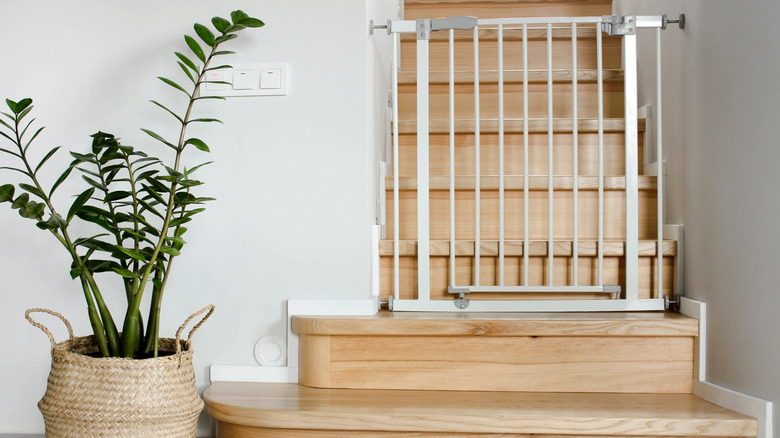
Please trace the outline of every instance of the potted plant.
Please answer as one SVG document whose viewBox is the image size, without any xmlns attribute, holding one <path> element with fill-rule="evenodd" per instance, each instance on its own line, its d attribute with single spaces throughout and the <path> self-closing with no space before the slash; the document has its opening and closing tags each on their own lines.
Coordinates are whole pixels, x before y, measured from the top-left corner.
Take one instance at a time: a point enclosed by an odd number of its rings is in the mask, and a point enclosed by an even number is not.
<svg viewBox="0 0 780 438">
<path fill-rule="evenodd" d="M 41 171 L 60 150 L 59 146 L 42 153 L 36 152 L 34 142 L 44 128 L 35 126 L 32 99 L 5 100 L 9 111 L 0 116 L 0 169 L 21 177 L 15 184 L 0 184 L 0 203 L 5 203 L 59 241 L 70 257 L 69 275 L 81 285 L 93 335 L 75 339 L 66 319 L 57 313 L 69 329 L 70 340 L 57 344 L 46 328 L 32 321 L 30 314 L 41 309 L 31 309 L 27 315 L 29 321 L 45 331 L 52 342 L 53 363 L 47 393 L 39 404 L 46 420 L 47 436 L 194 436 L 195 421 L 203 405 L 195 391 L 190 342 L 179 339 L 184 326 L 192 319 L 208 311 L 191 333 L 212 313 L 213 305 L 195 314 L 180 328 L 175 339 L 159 338 L 160 314 L 165 288 L 172 271 L 172 263 L 185 244 L 186 225 L 204 209 L 202 205 L 212 199 L 194 194 L 202 182 L 195 179 L 196 171 L 206 163 L 186 168 L 182 159 L 185 151 L 209 152 L 207 143 L 187 133 L 192 124 L 218 122 L 215 118 L 194 118 L 192 109 L 203 99 L 225 99 L 198 93 L 209 71 L 230 66 L 215 65 L 215 60 L 233 52 L 222 50 L 222 46 L 244 29 L 261 27 L 265 23 L 238 10 L 230 13 L 230 20 L 218 17 L 211 19 L 217 34 L 202 24 L 193 25 L 198 39 L 188 35 L 184 37 L 191 54 L 175 53 L 187 85 L 160 76 L 161 81 L 187 96 L 187 103 L 178 112 L 155 100 L 150 101 L 166 113 L 179 129 L 178 139 L 166 138 L 148 129 L 141 130 L 170 153 L 167 158 L 121 143 L 115 135 L 101 131 L 92 135 L 91 149 L 86 152 L 70 152 L 73 161 L 50 183 L 42 182 Z M 107 306 L 98 280 L 114 276 L 121 277 L 127 304 L 121 323 L 116 320 Z M 184 433 L 131 427 L 132 410 L 158 423 L 161 417 L 181 414 L 188 418 Z M 191 400 L 169 406 L 134 406 L 132 401 L 141 396 L 163 403 L 180 381 Z M 87 188 L 71 197 L 64 209 L 59 203 L 66 197 L 57 191 L 69 177 L 80 174 Z M 135 386 L 116 383 L 122 380 L 139 380 L 141 394 L 127 394 Z M 149 308 L 142 312 L 142 298 L 150 293 Z M 75 230 L 92 229 L 78 237 Z M 162 376 L 171 369 L 176 377 Z M 110 399 L 123 405 L 112 408 Z M 111 373 L 126 375 L 112 380 Z"/>
</svg>

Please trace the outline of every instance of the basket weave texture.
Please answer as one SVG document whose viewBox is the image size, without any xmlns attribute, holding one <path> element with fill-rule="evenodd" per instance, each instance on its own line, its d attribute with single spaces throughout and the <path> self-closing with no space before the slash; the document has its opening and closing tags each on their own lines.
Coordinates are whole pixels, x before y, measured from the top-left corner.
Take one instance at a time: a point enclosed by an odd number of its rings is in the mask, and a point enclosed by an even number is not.
<svg viewBox="0 0 780 438">
<path fill-rule="evenodd" d="M 190 340 L 178 340 L 181 329 L 176 339 L 160 338 L 160 351 L 174 352 L 173 354 L 156 358 L 140 359 L 91 357 L 98 350 L 93 336 L 75 337 L 52 345 L 52 364 L 46 392 L 38 404 L 44 418 L 47 438 L 83 438 L 90 437 L 137 438 L 154 437 L 177 438 L 195 438 L 197 421 L 204 404 L 197 392 L 192 360 L 193 354 Z"/>
</svg>

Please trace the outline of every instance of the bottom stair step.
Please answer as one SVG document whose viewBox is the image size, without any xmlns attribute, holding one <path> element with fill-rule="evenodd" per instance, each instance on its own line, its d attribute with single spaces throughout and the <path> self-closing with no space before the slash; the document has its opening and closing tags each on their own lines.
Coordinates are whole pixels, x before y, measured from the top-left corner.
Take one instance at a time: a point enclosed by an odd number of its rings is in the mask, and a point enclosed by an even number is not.
<svg viewBox="0 0 780 438">
<path fill-rule="evenodd" d="M 581 437 L 754 437 L 758 433 L 756 420 L 710 403 L 690 394 L 619 394 L 377 390 L 319 389 L 284 383 L 215 382 L 204 393 L 207 411 L 217 422 L 217 438 L 283 437 L 526 437 L 530 435 Z"/>
</svg>

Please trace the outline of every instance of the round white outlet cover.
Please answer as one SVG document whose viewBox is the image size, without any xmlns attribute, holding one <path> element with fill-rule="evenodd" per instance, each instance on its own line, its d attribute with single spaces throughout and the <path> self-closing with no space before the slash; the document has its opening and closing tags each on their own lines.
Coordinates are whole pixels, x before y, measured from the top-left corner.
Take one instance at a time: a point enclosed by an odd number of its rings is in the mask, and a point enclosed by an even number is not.
<svg viewBox="0 0 780 438">
<path fill-rule="evenodd" d="M 257 362 L 263 366 L 283 366 L 286 360 L 286 347 L 284 341 L 277 337 L 272 335 L 267 335 L 258 340 L 254 349 L 254 354 Z"/>
</svg>

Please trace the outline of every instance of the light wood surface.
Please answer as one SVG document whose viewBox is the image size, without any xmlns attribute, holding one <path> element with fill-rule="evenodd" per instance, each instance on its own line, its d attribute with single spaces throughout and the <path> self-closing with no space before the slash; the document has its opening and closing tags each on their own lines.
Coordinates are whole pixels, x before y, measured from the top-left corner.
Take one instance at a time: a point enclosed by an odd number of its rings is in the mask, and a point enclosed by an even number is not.
<svg viewBox="0 0 780 438">
<path fill-rule="evenodd" d="M 693 342 L 691 337 L 497 337 L 395 336 L 391 338 L 374 336 L 330 336 L 330 362 L 317 361 L 317 367 L 325 366 L 330 370 L 326 379 L 306 379 L 307 374 L 300 377 L 301 385 L 325 388 L 424 390 L 463 390 L 560 392 L 661 393 L 686 393 L 692 390 L 692 360 Z M 301 349 L 302 367 L 311 363 L 310 352 Z M 301 335 L 302 339 L 313 335 Z"/>
<path fill-rule="evenodd" d="M 625 141 L 623 132 L 607 132 L 603 134 L 604 176 L 622 176 L 625 172 Z M 578 171 L 581 176 L 598 176 L 598 155 L 599 135 L 594 132 L 580 132 L 578 136 Z M 472 176 L 476 174 L 475 159 L 475 133 L 455 135 L 455 176 Z M 430 176 L 449 176 L 450 139 L 448 134 L 429 135 Z M 554 175 L 573 175 L 573 137 L 571 133 L 557 132 L 553 137 L 553 155 Z M 523 174 L 524 162 L 524 134 L 510 133 L 504 136 L 504 171 L 507 176 Z M 546 175 L 548 163 L 548 138 L 546 132 L 529 132 L 529 175 Z M 481 134 L 480 139 L 480 175 L 499 175 L 499 140 L 497 134 Z M 416 135 L 401 135 L 399 139 L 399 177 L 416 176 L 417 169 L 416 156 Z M 643 170 L 643 144 L 644 136 L 640 132 L 638 152 L 638 169 Z"/>
<path fill-rule="evenodd" d="M 492 299 L 509 300 L 571 299 L 611 299 L 615 295 L 600 293 L 559 293 L 479 293 L 478 298 L 484 300 Z M 449 256 L 435 256 L 430 258 L 430 297 L 434 300 L 452 300 L 453 296 L 448 293 L 449 277 Z M 655 298 L 657 290 L 657 270 L 655 257 L 643 257 L 638 259 L 638 297 L 643 298 Z M 402 256 L 399 261 L 400 267 L 399 291 L 401 299 L 417 299 L 417 256 Z M 620 256 L 605 256 L 603 260 L 603 284 L 618 285 L 625 289 L 624 262 Z M 504 282 L 506 286 L 515 286 L 523 283 L 523 258 L 516 256 L 505 256 Z M 571 285 L 574 272 L 571 257 L 554 257 L 553 285 Z M 480 260 L 480 283 L 484 286 L 498 285 L 499 269 L 498 257 L 482 256 Z M 547 285 L 547 261 L 545 257 L 530 257 L 528 270 L 529 286 Z M 597 263 L 594 257 L 580 257 L 577 274 L 580 285 L 597 285 Z M 380 261 L 381 269 L 380 291 L 384 300 L 393 292 L 393 256 L 383 256 Z M 474 258 L 465 256 L 456 258 L 456 284 L 474 284 Z M 674 296 L 673 280 L 675 275 L 673 257 L 663 257 L 664 274 L 663 294 Z"/>
<path fill-rule="evenodd" d="M 444 120 L 430 119 L 429 124 L 431 134 L 448 134 L 450 130 L 450 119 Z M 455 134 L 473 134 L 475 124 L 473 119 L 455 119 Z M 622 119 L 603 119 L 603 132 L 625 132 L 625 121 Z M 523 119 L 504 119 L 504 133 L 522 133 L 524 128 Z M 579 132 L 598 132 L 599 125 L 597 119 L 584 119 L 580 118 L 577 124 Z M 573 123 L 571 119 L 553 119 L 553 132 L 571 133 L 573 129 Z M 498 133 L 499 123 L 498 119 L 480 119 L 480 132 L 485 133 Z M 548 132 L 548 119 L 529 119 L 528 124 L 529 132 Z M 399 134 L 416 134 L 416 120 L 399 120 Z M 641 119 L 638 126 L 640 131 L 644 131 L 645 125 L 645 120 Z"/>
<path fill-rule="evenodd" d="M 455 176 L 454 190 L 475 190 L 476 184 L 476 176 L 470 175 L 468 176 Z M 520 175 L 504 175 L 504 190 L 524 190 L 524 177 Z M 529 175 L 529 190 L 547 190 L 549 186 L 549 178 L 545 175 Z M 603 190 L 625 190 L 625 177 L 616 177 L 611 176 L 603 178 Z M 429 181 L 429 190 L 449 190 L 450 186 L 449 176 L 430 176 Z M 578 179 L 578 190 L 598 190 L 599 177 L 582 175 Z M 554 176 L 552 185 L 555 190 L 572 190 L 574 185 L 572 176 Z M 500 180 L 498 176 L 480 176 L 480 189 L 488 191 L 499 190 Z M 643 190 L 656 190 L 656 176 L 638 176 L 638 189 Z M 417 177 L 399 177 L 399 190 L 415 191 L 417 187 Z M 394 179 L 391 175 L 385 179 L 385 186 L 390 197 L 394 187 Z"/>
<path fill-rule="evenodd" d="M 518 37 L 522 31 L 508 31 L 504 32 L 511 37 L 503 43 L 503 58 L 504 68 L 510 70 L 523 70 L 522 40 Z M 454 69 L 458 71 L 474 70 L 473 42 L 467 39 L 474 33 L 466 30 L 461 38 L 454 43 Z M 449 41 L 443 40 L 432 40 L 429 44 L 429 71 L 449 71 Z M 570 39 L 555 39 L 552 43 L 552 65 L 555 70 L 572 69 L 572 43 Z M 595 39 L 578 39 L 577 48 L 578 62 L 577 69 L 597 69 L 597 43 Z M 602 42 L 603 47 L 602 68 L 609 70 L 621 69 L 621 39 L 605 37 Z M 527 44 L 528 50 L 528 69 L 547 69 L 547 40 L 529 40 Z M 498 65 L 498 43 L 494 41 L 480 41 L 479 50 L 479 70 L 489 70 L 496 69 Z M 402 40 L 400 67 L 402 71 L 416 71 L 416 40 Z M 589 26 L 595 28 L 595 24 Z"/>
<path fill-rule="evenodd" d="M 604 192 L 604 240 L 625 240 L 625 192 L 609 190 Z M 430 240 L 450 240 L 450 195 L 448 190 L 429 191 L 430 231 Z M 471 191 L 456 191 L 455 196 L 455 240 L 475 240 L 475 193 Z M 523 240 L 524 191 L 509 190 L 504 192 L 504 239 L 509 240 Z M 598 240 L 598 191 L 584 190 L 578 193 L 579 240 Z M 573 192 L 564 190 L 553 193 L 553 210 L 554 214 L 553 231 L 555 240 L 573 240 Z M 482 191 L 480 197 L 480 231 L 482 240 L 499 240 L 499 191 Z M 529 196 L 529 234 L 531 240 L 546 240 L 548 236 L 548 193 L 544 191 L 530 191 Z M 417 240 L 417 200 L 415 191 L 400 191 L 399 196 L 399 238 L 403 240 Z M 639 191 L 639 239 L 648 240 L 656 238 L 657 221 L 655 215 L 657 205 L 655 191 Z M 394 239 L 394 206 L 393 197 L 389 196 L 386 203 L 387 219 L 387 239 Z"/>
<path fill-rule="evenodd" d="M 668 336 L 675 337 L 698 336 L 698 321 L 678 313 L 668 312 L 560 313 L 450 313 L 428 312 L 394 312 L 382 311 L 372 316 L 292 316 L 292 330 L 299 334 L 345 336 L 392 336 L 396 335 L 411 336 L 620 336 L 642 337 L 647 336 Z"/>
<path fill-rule="evenodd" d="M 445 257 L 450 255 L 450 240 L 432 240 L 429 244 L 430 256 L 435 257 Z M 621 241 L 604 241 L 603 255 L 607 257 L 619 257 L 625 255 L 625 242 Z M 459 240 L 455 242 L 455 256 L 473 257 L 475 253 L 475 242 L 471 240 Z M 556 241 L 553 246 L 554 256 L 559 257 L 573 257 L 573 241 Z M 577 254 L 581 257 L 597 257 L 597 241 L 579 241 Z M 498 257 L 498 241 L 492 240 L 481 240 L 480 245 L 480 257 Z M 523 240 L 510 240 L 504 242 L 504 256 L 523 256 Z M 548 241 L 530 241 L 529 246 L 529 257 L 546 257 L 548 253 Z M 638 253 L 640 257 L 655 257 L 657 253 L 657 241 L 644 240 L 639 242 Z M 399 255 L 403 257 L 417 255 L 417 240 L 400 240 L 399 245 Z M 379 256 L 390 256 L 394 255 L 394 240 L 381 240 L 379 246 Z M 677 241 L 665 240 L 662 248 L 664 256 L 677 256 Z"/>
<path fill-rule="evenodd" d="M 449 71 L 429 71 L 429 84 L 449 84 Z M 474 71 L 468 71 L 456 71 L 453 76 L 456 84 L 474 84 Z M 504 70 L 504 83 L 522 83 L 524 73 L 520 70 Z M 529 83 L 547 82 L 547 70 L 537 69 L 528 71 L 528 79 Z M 597 80 L 596 69 L 578 69 L 577 76 L 579 82 L 592 82 Z M 480 74 L 480 84 L 493 84 L 498 82 L 498 72 L 494 70 L 482 70 Z M 553 83 L 572 82 L 572 70 L 553 70 Z M 416 85 L 416 72 L 403 71 L 398 74 L 399 85 Z M 623 74 L 621 70 L 612 69 L 603 71 L 603 81 L 608 82 L 623 80 Z"/>
<path fill-rule="evenodd" d="M 622 83 L 611 82 L 603 85 L 603 118 L 622 118 L 624 113 L 623 87 Z M 432 84 L 429 88 L 429 118 L 435 120 L 448 119 L 450 106 L 449 88 L 448 84 Z M 582 83 L 577 86 L 578 110 L 578 118 L 593 119 L 598 118 L 597 93 L 597 85 L 593 83 Z M 455 119 L 474 119 L 474 83 L 455 85 L 454 109 Z M 504 87 L 504 117 L 508 119 L 523 119 L 524 97 L 522 84 L 506 83 Z M 528 117 L 546 119 L 548 114 L 548 84 L 529 84 L 527 93 L 529 108 Z M 567 83 L 553 85 L 553 118 L 571 118 L 573 105 L 572 85 Z M 485 119 L 499 119 L 499 93 L 497 84 L 482 84 L 480 88 L 480 118 Z M 417 93 L 415 85 L 399 86 L 399 120 L 416 120 Z"/>
<path fill-rule="evenodd" d="M 611 7 L 608 1 L 574 1 L 560 2 L 538 1 L 478 1 L 433 2 L 427 1 L 416 1 L 406 2 L 404 19 L 409 20 L 420 18 L 431 18 L 455 15 L 461 15 L 476 16 L 482 18 L 511 17 L 538 17 L 561 16 L 597 16 L 611 14 Z"/>
<path fill-rule="evenodd" d="M 220 438 L 243 438 L 269 436 L 289 437 L 306 435 L 262 435 L 278 429 L 319 432 L 336 431 L 344 435 L 327 434 L 310 436 L 351 436 L 346 433 L 356 431 L 358 437 L 379 436 L 396 436 L 372 434 L 406 432 L 412 436 L 438 436 L 424 434 L 441 433 L 445 436 L 465 436 L 469 433 L 506 434 L 528 437 L 532 434 L 558 438 L 563 434 L 571 438 L 581 437 L 602 438 L 606 436 L 667 436 L 749 437 L 757 433 L 756 420 L 709 403 L 689 394 L 588 394 L 402 391 L 328 390 L 308 388 L 293 384 L 270 383 L 215 382 L 205 391 L 206 411 L 219 422 Z M 252 428 L 271 428 L 254 432 Z"/>
</svg>

